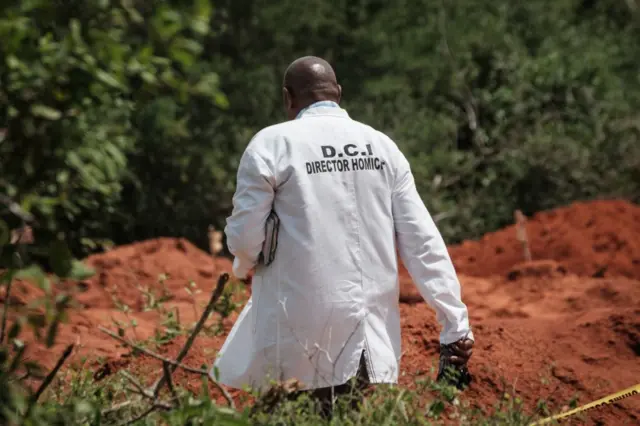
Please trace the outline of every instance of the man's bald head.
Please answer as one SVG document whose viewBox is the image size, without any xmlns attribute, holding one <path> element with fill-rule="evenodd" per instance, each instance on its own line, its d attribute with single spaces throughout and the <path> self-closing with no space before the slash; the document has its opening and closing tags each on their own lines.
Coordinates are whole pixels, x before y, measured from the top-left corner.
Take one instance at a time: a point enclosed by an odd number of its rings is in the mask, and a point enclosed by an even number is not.
<svg viewBox="0 0 640 426">
<path fill-rule="evenodd" d="M 290 119 L 296 116 L 300 110 L 317 101 L 330 101 L 339 102 L 341 98 L 341 88 L 338 84 L 334 70 L 328 62 L 321 58 L 313 56 L 306 56 L 298 59 L 290 64 L 285 73 L 283 85 L 283 92 L 285 103 Z"/>
</svg>

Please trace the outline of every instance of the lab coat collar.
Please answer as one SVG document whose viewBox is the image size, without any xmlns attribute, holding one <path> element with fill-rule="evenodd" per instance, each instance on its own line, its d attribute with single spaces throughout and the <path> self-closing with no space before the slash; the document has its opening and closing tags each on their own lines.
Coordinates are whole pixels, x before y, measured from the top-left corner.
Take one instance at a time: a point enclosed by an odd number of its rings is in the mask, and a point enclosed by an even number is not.
<svg viewBox="0 0 640 426">
<path fill-rule="evenodd" d="M 295 119 L 299 119 L 305 116 L 328 116 L 326 115 L 335 116 L 350 118 L 346 110 L 341 108 L 336 102 L 330 101 L 320 101 L 314 103 L 303 109 L 299 113 Z"/>
</svg>

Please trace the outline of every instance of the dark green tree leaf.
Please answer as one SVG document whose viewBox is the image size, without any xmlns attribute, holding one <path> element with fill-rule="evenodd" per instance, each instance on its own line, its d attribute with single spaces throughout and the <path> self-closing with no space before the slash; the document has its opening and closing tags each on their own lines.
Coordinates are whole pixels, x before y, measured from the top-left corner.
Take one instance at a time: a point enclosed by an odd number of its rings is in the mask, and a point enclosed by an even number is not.
<svg viewBox="0 0 640 426">
<path fill-rule="evenodd" d="M 73 255 L 65 242 L 61 240 L 56 240 L 51 243 L 49 250 L 49 259 L 50 265 L 53 271 L 58 277 L 64 278 L 68 278 L 73 268 Z"/>
</svg>

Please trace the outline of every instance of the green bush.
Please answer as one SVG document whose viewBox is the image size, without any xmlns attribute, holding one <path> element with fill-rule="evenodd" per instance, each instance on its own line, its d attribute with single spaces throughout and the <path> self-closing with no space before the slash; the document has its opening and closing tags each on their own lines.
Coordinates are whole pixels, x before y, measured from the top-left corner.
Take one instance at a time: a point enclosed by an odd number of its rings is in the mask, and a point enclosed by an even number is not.
<svg viewBox="0 0 640 426">
<path fill-rule="evenodd" d="M 262 127 L 284 120 L 279 86 L 285 66 L 299 55 L 314 54 L 330 59 L 344 88 L 344 104 L 352 116 L 391 135 L 410 159 L 420 191 L 449 243 L 475 237 L 509 223 L 516 208 L 528 214 L 581 199 L 617 196 L 640 202 L 640 128 L 637 123 L 640 87 L 637 72 L 640 54 L 638 18 L 625 2 L 537 1 L 516 4 L 508 1 L 331 1 L 193 0 L 186 2 L 156 0 L 149 2 L 103 0 L 55 2 L 34 0 L 2 3 L 0 23 L 0 117 L 0 190 L 16 199 L 27 210 L 35 214 L 49 233 L 65 232 L 75 253 L 83 254 L 110 242 L 123 243 L 159 236 L 185 236 L 206 249 L 206 229 L 210 223 L 221 229 L 230 210 L 238 159 L 252 136 Z"/>
</svg>

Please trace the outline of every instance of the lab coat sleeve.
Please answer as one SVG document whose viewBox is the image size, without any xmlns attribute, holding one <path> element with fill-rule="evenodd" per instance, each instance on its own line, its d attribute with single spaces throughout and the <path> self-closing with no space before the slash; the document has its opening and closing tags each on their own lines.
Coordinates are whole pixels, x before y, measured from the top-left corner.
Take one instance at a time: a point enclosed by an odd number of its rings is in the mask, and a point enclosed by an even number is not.
<svg viewBox="0 0 640 426">
<path fill-rule="evenodd" d="M 232 273 L 240 279 L 246 278 L 249 272 L 257 263 L 265 237 L 265 226 L 266 220 L 272 208 L 275 190 L 275 176 L 271 169 L 255 150 L 248 148 L 241 158 L 237 174 L 237 182 L 236 189 L 233 199 L 233 210 L 231 216 L 226 219 L 225 233 L 229 250 L 234 257 Z"/>
<path fill-rule="evenodd" d="M 461 299 L 461 287 L 444 241 L 432 218 L 417 191 L 409 163 L 401 152 L 398 152 L 398 165 L 392 199 L 392 207 L 398 250 L 401 258 L 420 293 L 427 303 L 435 310 L 437 319 L 441 326 L 440 343 L 445 344 L 454 342 L 466 336 L 473 339 L 473 335 L 470 329 L 467 308 Z"/>
</svg>

